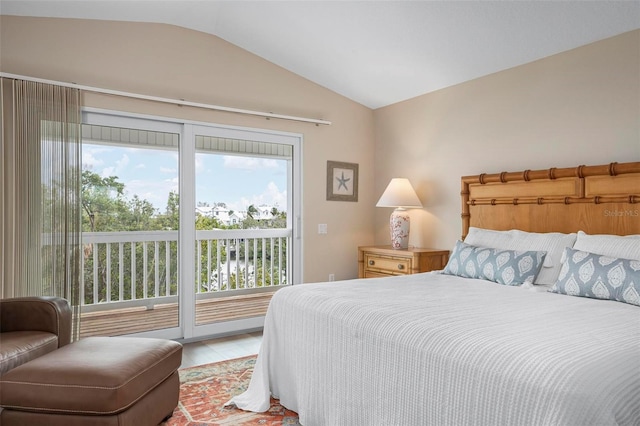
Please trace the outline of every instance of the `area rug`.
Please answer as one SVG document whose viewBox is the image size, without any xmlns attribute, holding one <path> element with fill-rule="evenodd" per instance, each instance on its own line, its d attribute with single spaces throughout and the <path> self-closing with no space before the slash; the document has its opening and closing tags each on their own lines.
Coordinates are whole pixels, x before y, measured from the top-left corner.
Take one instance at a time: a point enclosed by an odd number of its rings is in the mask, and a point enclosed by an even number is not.
<svg viewBox="0 0 640 426">
<path fill-rule="evenodd" d="M 248 412 L 232 407 L 223 406 L 231 397 L 242 393 L 248 386 L 256 359 L 254 355 L 241 358 L 179 370 L 180 380 L 180 396 L 179 403 L 170 419 L 162 425 L 169 426 L 194 426 L 217 425 L 241 426 L 264 425 L 299 425 L 297 414 L 281 406 L 278 401 L 272 398 L 270 409 L 264 413 L 256 413 Z"/>
</svg>

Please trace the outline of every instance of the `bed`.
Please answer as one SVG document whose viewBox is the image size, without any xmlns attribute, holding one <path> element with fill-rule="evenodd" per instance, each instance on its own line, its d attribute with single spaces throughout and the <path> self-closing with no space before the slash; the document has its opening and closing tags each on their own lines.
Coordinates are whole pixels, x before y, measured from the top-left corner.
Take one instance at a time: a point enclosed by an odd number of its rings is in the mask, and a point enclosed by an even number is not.
<svg viewBox="0 0 640 426">
<path fill-rule="evenodd" d="M 469 176 L 461 178 L 462 218 L 462 241 L 456 243 L 444 272 L 293 286 L 277 291 L 266 314 L 263 340 L 249 388 L 229 402 L 249 411 L 266 411 L 272 395 L 284 406 L 298 413 L 302 425 L 640 425 L 640 174 L 640 162 Z"/>
</svg>

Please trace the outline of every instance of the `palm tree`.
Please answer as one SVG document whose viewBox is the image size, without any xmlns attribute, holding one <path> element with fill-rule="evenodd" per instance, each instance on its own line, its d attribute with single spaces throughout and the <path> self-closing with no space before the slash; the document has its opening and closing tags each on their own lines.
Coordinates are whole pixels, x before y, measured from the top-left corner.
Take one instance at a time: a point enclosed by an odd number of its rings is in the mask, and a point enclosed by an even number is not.
<svg viewBox="0 0 640 426">
<path fill-rule="evenodd" d="M 257 208 L 252 204 L 247 208 L 247 215 L 252 219 L 254 219 L 254 214 L 258 213 L 259 212 Z"/>
</svg>

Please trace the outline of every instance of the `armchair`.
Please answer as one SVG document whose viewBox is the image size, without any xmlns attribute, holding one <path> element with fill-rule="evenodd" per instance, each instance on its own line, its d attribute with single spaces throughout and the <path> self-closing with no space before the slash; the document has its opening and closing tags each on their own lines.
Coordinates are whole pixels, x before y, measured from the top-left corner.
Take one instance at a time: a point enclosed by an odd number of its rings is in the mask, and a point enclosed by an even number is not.
<svg viewBox="0 0 640 426">
<path fill-rule="evenodd" d="M 68 302 L 64 299 L 56 297 L 24 297 L 0 300 L 0 375 L 18 366 L 70 343 L 71 339 L 71 312 Z"/>
</svg>

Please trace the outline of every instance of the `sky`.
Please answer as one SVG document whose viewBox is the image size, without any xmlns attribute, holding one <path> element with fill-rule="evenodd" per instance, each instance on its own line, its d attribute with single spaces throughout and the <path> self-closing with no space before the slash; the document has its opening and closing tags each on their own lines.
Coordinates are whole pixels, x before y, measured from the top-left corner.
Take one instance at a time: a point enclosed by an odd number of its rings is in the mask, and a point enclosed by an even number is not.
<svg viewBox="0 0 640 426">
<path fill-rule="evenodd" d="M 228 208 L 237 211 L 245 211 L 250 204 L 257 206 L 265 204 L 286 212 L 287 202 L 286 186 L 287 180 L 287 164 L 285 160 L 239 156 L 197 153 L 195 166 L 196 182 L 196 202 L 205 202 L 211 205 L 217 202 L 225 202 Z M 149 201 L 162 212 L 165 210 L 169 192 L 179 190 L 178 153 L 174 151 L 154 149 L 146 149 L 82 143 L 83 167 L 103 177 L 118 176 L 118 181 L 125 184 L 125 195 L 129 200 L 136 194 L 141 198 Z"/>
</svg>

